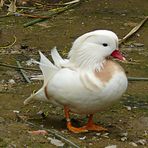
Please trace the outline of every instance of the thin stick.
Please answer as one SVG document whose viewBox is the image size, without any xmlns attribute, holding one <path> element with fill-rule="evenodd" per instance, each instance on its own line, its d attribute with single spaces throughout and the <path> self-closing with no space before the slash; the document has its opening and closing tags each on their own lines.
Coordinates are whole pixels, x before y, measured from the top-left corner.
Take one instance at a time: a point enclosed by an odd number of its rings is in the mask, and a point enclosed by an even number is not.
<svg viewBox="0 0 148 148">
<path fill-rule="evenodd" d="M 138 77 L 128 77 L 128 81 L 148 81 L 148 78 Z"/>
<path fill-rule="evenodd" d="M 41 71 L 38 69 L 28 68 L 20 67 L 22 68 L 19 67 L 7 64 L 0 63 L 0 66 L 11 68 L 18 69 L 22 69 L 32 71 Z"/>
<path fill-rule="evenodd" d="M 62 8 L 60 8 L 55 11 L 50 11 L 48 15 L 47 14 L 47 18 L 42 18 L 36 19 L 32 21 L 25 24 L 24 23 L 24 27 L 27 27 L 35 24 L 45 20 L 51 18 L 51 17 L 66 11 L 67 10 L 68 10 L 78 5 L 80 3 L 74 3 L 76 4 L 71 4 L 66 6 Z"/>
<path fill-rule="evenodd" d="M 27 83 L 31 83 L 31 82 L 27 76 L 24 70 L 20 68 L 22 68 L 22 67 L 19 61 L 16 61 L 17 64 L 20 69 L 19 69 L 22 75 Z"/>
<path fill-rule="evenodd" d="M 0 48 L 8 48 L 13 46 L 16 42 L 16 40 L 17 40 L 15 35 L 13 36 L 14 40 L 10 45 L 5 46 L 1 46 Z"/>
<path fill-rule="evenodd" d="M 124 43 L 128 38 L 129 38 L 141 28 L 144 23 L 148 20 L 148 16 L 146 16 L 139 24 L 130 31 L 127 35 L 123 37 L 124 38 L 120 40 L 119 43 L 120 44 Z"/>
<path fill-rule="evenodd" d="M 20 17 L 21 16 L 27 17 L 34 18 L 46 19 L 50 18 L 48 16 L 44 16 L 34 15 L 27 14 L 19 13 Z"/>
<path fill-rule="evenodd" d="M 7 15 L 2 15 L 1 14 L 0 19 L 3 18 L 7 17 L 14 16 L 14 14 L 5 14 Z"/>
<path fill-rule="evenodd" d="M 73 0 L 71 1 L 66 3 L 60 4 L 49 4 L 46 6 L 64 6 L 76 3 L 80 2 L 80 0 Z"/>
<path fill-rule="evenodd" d="M 42 129 L 47 131 L 51 134 L 57 137 L 57 138 L 61 138 L 60 139 L 65 141 L 66 143 L 71 145 L 72 147 L 76 148 L 80 148 L 80 147 L 71 141 L 66 138 L 60 134 L 58 134 L 58 131 L 54 130 L 46 129 L 48 128 L 43 128 L 31 122 L 27 121 L 25 121 L 26 123 L 39 129 L 42 128 Z"/>
</svg>

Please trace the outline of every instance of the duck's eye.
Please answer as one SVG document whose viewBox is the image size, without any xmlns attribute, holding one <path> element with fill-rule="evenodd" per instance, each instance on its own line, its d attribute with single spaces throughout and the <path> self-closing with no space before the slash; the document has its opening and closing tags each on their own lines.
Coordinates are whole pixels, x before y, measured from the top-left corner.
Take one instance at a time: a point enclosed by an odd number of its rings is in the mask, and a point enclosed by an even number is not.
<svg viewBox="0 0 148 148">
<path fill-rule="evenodd" d="M 106 43 L 101 44 L 105 47 L 107 47 L 109 45 Z"/>
</svg>

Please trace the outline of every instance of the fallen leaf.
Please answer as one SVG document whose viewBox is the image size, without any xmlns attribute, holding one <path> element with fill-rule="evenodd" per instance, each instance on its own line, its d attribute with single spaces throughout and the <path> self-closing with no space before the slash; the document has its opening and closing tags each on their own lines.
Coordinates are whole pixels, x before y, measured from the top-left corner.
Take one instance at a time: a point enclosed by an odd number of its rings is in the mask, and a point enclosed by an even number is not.
<svg viewBox="0 0 148 148">
<path fill-rule="evenodd" d="M 0 8 L 3 7 L 4 3 L 4 0 L 1 0 L 0 3 Z"/>
<path fill-rule="evenodd" d="M 48 24 L 44 22 L 42 23 L 37 23 L 37 25 L 45 28 L 49 28 L 51 26 L 46 25 Z"/>
<path fill-rule="evenodd" d="M 12 0 L 10 4 L 8 6 L 8 12 L 12 13 L 16 12 L 17 7 L 16 6 L 16 0 Z"/>
<path fill-rule="evenodd" d="M 49 133 L 47 131 L 43 130 L 39 130 L 35 131 L 28 131 L 29 134 L 36 135 L 47 135 Z"/>
</svg>

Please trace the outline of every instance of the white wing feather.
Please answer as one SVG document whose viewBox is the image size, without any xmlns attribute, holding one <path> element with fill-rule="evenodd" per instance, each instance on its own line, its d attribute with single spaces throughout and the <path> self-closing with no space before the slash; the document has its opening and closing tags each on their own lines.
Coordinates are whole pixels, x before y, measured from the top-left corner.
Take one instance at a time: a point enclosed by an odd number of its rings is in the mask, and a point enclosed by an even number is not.
<svg viewBox="0 0 148 148">
<path fill-rule="evenodd" d="M 55 46 L 51 51 L 51 55 L 55 65 L 60 68 L 66 64 L 69 60 L 65 59 L 62 58 L 58 52 Z"/>
<path fill-rule="evenodd" d="M 40 68 L 42 71 L 44 78 L 44 85 L 43 85 L 44 87 L 47 83 L 52 77 L 52 76 L 56 75 L 55 74 L 59 69 L 50 62 L 42 53 L 43 52 L 39 52 L 40 56 L 40 61 L 39 65 L 40 63 Z"/>
<path fill-rule="evenodd" d="M 51 55 L 54 62 L 54 65 L 40 52 L 39 51 L 41 59 L 40 62 L 39 62 L 35 60 L 33 60 L 33 63 L 39 64 L 41 69 L 43 73 L 43 75 L 41 75 L 31 76 L 31 79 L 34 80 L 43 80 L 43 78 L 46 83 L 45 77 L 46 78 L 47 78 L 46 73 L 47 73 L 48 76 L 49 74 L 49 72 L 45 72 L 46 71 L 51 71 L 48 69 L 53 68 L 55 69 L 64 67 L 69 61 L 68 59 L 63 59 L 58 52 L 55 46 L 51 51 Z"/>
</svg>

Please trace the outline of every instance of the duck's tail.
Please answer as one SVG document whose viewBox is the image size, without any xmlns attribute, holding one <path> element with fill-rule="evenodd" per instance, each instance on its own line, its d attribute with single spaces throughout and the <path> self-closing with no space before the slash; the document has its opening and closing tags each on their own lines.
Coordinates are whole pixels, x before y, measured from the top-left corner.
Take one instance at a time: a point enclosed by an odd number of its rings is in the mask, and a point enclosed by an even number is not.
<svg viewBox="0 0 148 148">
<path fill-rule="evenodd" d="M 44 89 L 46 85 L 59 70 L 59 68 L 52 64 L 42 53 L 43 52 L 39 52 L 40 56 L 40 62 L 35 61 L 37 62 L 35 63 L 38 63 L 43 75 L 44 81 L 42 88 L 35 93 L 34 93 L 24 101 L 24 103 L 25 105 L 29 103 L 30 101 L 34 99 L 41 100 L 46 100 L 46 98 L 45 94 Z"/>
</svg>

